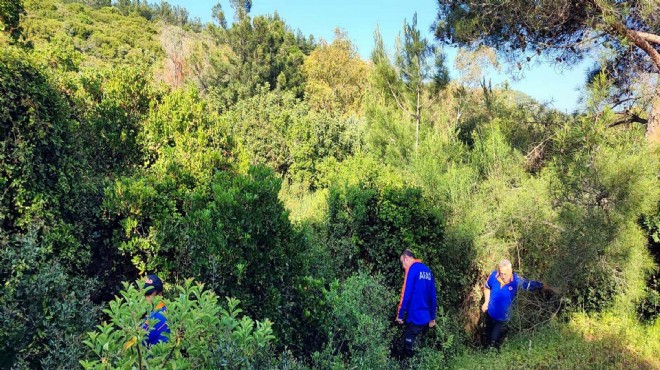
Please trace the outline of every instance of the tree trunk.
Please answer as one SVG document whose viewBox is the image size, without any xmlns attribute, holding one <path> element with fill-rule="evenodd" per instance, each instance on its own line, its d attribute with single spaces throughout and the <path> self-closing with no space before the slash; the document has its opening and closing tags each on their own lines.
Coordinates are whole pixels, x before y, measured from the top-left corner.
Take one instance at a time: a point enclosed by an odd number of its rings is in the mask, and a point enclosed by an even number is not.
<svg viewBox="0 0 660 370">
<path fill-rule="evenodd" d="M 415 153 L 417 153 L 419 144 L 419 128 L 420 124 L 419 119 L 418 117 L 416 120 L 416 134 L 415 149 Z"/>
<path fill-rule="evenodd" d="M 659 82 L 655 92 L 647 125 L 646 134 L 647 139 L 650 144 L 660 145 L 660 82 Z"/>
<path fill-rule="evenodd" d="M 416 154 L 418 149 L 419 143 L 419 132 L 421 120 L 421 81 L 417 88 L 416 110 L 416 137 L 415 148 L 415 152 Z"/>
</svg>

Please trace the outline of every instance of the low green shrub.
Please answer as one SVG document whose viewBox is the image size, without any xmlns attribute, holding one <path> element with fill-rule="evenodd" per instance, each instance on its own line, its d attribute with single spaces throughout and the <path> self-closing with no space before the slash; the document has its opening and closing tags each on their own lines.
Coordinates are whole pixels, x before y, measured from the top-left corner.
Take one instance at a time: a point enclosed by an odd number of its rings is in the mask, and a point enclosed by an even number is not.
<svg viewBox="0 0 660 370">
<path fill-rule="evenodd" d="M 89 347 L 89 354 L 80 362 L 85 369 L 130 368 L 186 368 L 209 369 L 225 368 L 234 369 L 267 367 L 272 359 L 272 345 L 274 338 L 270 321 L 259 322 L 242 315 L 238 299 L 227 298 L 226 305 L 219 304 L 219 298 L 212 291 L 204 289 L 203 284 L 187 280 L 183 285 L 174 287 L 172 299 L 155 297 L 152 304 L 165 303 L 167 322 L 170 332 L 168 341 L 149 346 L 143 343 L 146 333 L 142 326 L 153 305 L 144 298 L 144 291 L 133 284 L 126 283 L 119 296 L 104 311 L 108 316 L 108 320 L 101 323 L 96 331 L 88 333 L 89 338 L 83 342 Z M 151 329 L 154 323 L 149 323 Z"/>
<path fill-rule="evenodd" d="M 395 333 L 392 327 L 393 318 L 396 307 L 396 296 L 382 283 L 382 279 L 373 277 L 363 273 L 359 273 L 351 276 L 341 283 L 337 281 L 332 284 L 326 293 L 326 297 L 329 314 L 323 325 L 327 333 L 328 341 L 324 350 L 313 355 L 315 366 L 322 368 L 336 368 L 340 363 L 354 368 L 369 369 L 380 369 L 391 368 L 391 363 L 389 357 L 390 349 Z"/>
</svg>

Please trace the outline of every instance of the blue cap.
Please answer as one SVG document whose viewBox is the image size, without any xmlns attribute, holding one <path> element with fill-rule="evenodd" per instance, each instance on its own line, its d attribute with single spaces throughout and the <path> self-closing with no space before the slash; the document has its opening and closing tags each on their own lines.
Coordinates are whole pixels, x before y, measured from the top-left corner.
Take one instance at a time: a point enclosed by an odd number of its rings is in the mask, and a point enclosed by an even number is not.
<svg viewBox="0 0 660 370">
<path fill-rule="evenodd" d="M 162 281 L 157 275 L 153 274 L 147 276 L 143 288 L 145 291 L 145 295 L 150 295 L 153 293 L 159 294 L 163 292 L 163 285 Z"/>
</svg>

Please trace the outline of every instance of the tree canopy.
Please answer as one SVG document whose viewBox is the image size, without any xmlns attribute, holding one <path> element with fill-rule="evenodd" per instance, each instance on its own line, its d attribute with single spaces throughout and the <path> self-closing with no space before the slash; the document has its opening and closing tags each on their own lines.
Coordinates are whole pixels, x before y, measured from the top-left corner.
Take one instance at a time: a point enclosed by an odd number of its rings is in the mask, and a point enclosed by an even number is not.
<svg viewBox="0 0 660 370">
<path fill-rule="evenodd" d="M 599 67 L 613 82 L 616 88 L 611 95 L 614 106 L 631 107 L 626 102 L 638 102 L 644 109 L 646 118 L 637 117 L 633 120 L 647 124 L 647 136 L 651 142 L 660 142 L 660 88 L 658 84 L 658 74 L 660 70 L 660 4 L 654 0 L 625 1 L 595 0 L 571 1 L 567 0 L 551 1 L 476 1 L 438 0 L 439 8 L 436 26 L 436 37 L 443 42 L 474 48 L 485 45 L 497 48 L 505 59 L 520 65 L 543 56 L 550 56 L 553 63 L 572 65 L 595 52 L 601 53 L 603 60 Z M 641 79 L 649 78 L 653 79 L 648 90 L 640 91 L 635 88 Z"/>
</svg>

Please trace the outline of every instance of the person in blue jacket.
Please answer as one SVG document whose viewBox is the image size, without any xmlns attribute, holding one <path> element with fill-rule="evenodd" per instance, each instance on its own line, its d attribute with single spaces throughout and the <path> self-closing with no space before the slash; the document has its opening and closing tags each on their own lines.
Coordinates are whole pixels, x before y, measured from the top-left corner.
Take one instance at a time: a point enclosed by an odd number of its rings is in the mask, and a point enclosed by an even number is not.
<svg viewBox="0 0 660 370">
<path fill-rule="evenodd" d="M 485 320 L 484 344 L 490 347 L 494 347 L 499 350 L 500 345 L 507 331 L 507 324 L 509 319 L 510 307 L 517 295 L 519 289 L 534 291 L 544 289 L 551 289 L 540 282 L 525 279 L 513 272 L 511 263 L 508 259 L 504 259 L 498 263 L 498 268 L 491 273 L 484 286 L 484 294 L 485 300 L 481 308 L 486 315 Z"/>
<path fill-rule="evenodd" d="M 405 318 L 404 341 L 404 353 L 406 357 L 412 357 L 414 354 L 414 347 L 417 336 L 436 325 L 436 310 L 437 306 L 436 289 L 433 275 L 430 269 L 422 263 L 420 259 L 416 259 L 412 251 L 406 249 L 401 253 L 400 260 L 402 266 L 405 271 L 400 300 L 398 307 L 396 321 L 399 324 L 403 324 Z"/>
<path fill-rule="evenodd" d="M 156 275 L 147 275 L 143 288 L 145 291 L 145 297 L 148 302 L 152 303 L 152 310 L 148 315 L 142 326 L 143 329 L 148 332 L 144 341 L 144 344 L 148 346 L 154 345 L 160 342 L 167 343 L 170 332 L 167 323 L 166 313 L 167 311 L 163 301 L 159 302 L 156 306 L 153 306 L 153 298 L 158 295 L 162 295 L 163 289 L 163 284 L 161 279 Z M 151 331 L 149 329 L 151 325 Z"/>
</svg>

